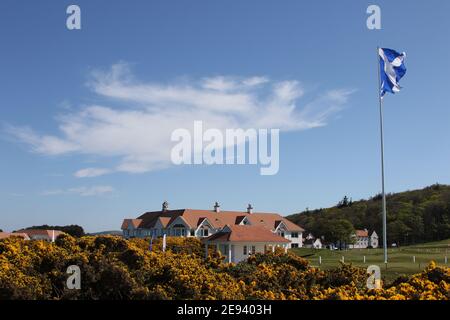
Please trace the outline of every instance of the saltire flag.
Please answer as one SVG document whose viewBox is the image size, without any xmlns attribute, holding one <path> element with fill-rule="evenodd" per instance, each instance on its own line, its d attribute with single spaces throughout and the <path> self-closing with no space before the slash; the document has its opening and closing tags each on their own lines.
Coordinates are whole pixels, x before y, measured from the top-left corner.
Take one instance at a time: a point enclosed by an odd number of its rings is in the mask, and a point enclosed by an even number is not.
<svg viewBox="0 0 450 320">
<path fill-rule="evenodd" d="M 399 84 L 400 79 L 404 76 L 406 72 L 406 68 L 404 64 L 406 53 L 399 53 L 395 50 L 384 48 L 380 48 L 378 49 L 380 68 L 380 94 L 382 98 L 386 92 L 394 94 L 400 91 L 401 88 Z"/>
</svg>

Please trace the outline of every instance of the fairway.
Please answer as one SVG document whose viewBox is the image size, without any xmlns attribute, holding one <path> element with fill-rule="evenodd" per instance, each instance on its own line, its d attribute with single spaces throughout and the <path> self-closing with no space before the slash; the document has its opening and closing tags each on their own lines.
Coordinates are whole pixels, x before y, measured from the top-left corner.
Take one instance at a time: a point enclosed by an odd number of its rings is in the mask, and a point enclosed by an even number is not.
<svg viewBox="0 0 450 320">
<path fill-rule="evenodd" d="M 445 258 L 450 259 L 450 239 L 442 241 L 388 249 L 388 261 L 387 270 L 384 264 L 383 249 L 358 249 L 344 250 L 314 249 L 306 248 L 290 249 L 295 253 L 306 258 L 312 266 L 328 269 L 340 266 L 340 262 L 344 256 L 344 263 L 350 263 L 353 265 L 367 268 L 370 265 L 376 265 L 380 266 L 383 278 L 390 281 L 402 275 L 409 275 L 419 273 L 430 261 L 434 261 L 439 265 L 445 265 Z M 321 265 L 319 261 L 321 258 Z"/>
</svg>

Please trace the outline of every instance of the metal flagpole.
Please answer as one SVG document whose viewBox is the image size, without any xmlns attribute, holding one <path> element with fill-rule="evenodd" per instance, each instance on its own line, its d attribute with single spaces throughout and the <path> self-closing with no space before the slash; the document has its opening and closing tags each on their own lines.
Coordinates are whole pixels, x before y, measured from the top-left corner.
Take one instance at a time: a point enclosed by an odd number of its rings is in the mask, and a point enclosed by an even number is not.
<svg viewBox="0 0 450 320">
<path fill-rule="evenodd" d="M 387 250 L 387 236 L 386 219 L 386 202 L 385 187 L 384 164 L 384 148 L 383 125 L 383 100 L 381 94 L 381 85 L 380 64 L 379 47 L 377 47 L 377 56 L 378 78 L 379 105 L 380 123 L 381 149 L 381 169 L 382 175 L 381 173 L 382 179 L 382 208 L 383 230 L 383 236 L 384 258 L 384 262 L 386 265 L 388 261 Z"/>
</svg>

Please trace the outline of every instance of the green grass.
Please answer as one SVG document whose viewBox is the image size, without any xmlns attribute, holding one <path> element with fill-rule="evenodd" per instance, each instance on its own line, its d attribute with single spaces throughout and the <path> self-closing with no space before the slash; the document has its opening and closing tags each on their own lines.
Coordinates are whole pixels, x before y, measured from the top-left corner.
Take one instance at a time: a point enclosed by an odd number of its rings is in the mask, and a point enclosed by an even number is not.
<svg viewBox="0 0 450 320">
<path fill-rule="evenodd" d="M 386 280 L 391 281 L 402 275 L 409 275 L 419 273 L 430 261 L 434 261 L 439 265 L 445 265 L 445 259 L 446 255 L 448 258 L 448 262 L 450 262 L 450 239 L 442 241 L 388 249 L 388 261 L 387 270 L 384 264 L 383 249 L 364 249 L 338 250 L 321 249 L 321 250 L 302 248 L 291 250 L 300 256 L 305 256 L 312 266 L 319 267 L 324 270 L 340 266 L 340 261 L 344 256 L 344 261 L 353 265 L 367 268 L 370 265 L 379 265 L 381 269 L 382 275 Z M 323 263 L 319 266 L 319 255 Z M 413 255 L 416 259 L 414 264 L 413 260 Z M 364 264 L 364 255 L 367 261 Z"/>
</svg>

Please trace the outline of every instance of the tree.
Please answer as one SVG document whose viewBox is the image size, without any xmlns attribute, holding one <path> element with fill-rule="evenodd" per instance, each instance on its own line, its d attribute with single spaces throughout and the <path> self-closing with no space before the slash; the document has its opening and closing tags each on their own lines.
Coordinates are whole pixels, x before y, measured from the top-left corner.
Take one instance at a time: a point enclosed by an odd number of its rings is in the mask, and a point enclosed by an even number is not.
<svg viewBox="0 0 450 320">
<path fill-rule="evenodd" d="M 329 220 L 323 224 L 321 236 L 323 235 L 325 237 L 325 241 L 329 243 L 333 243 L 337 244 L 341 250 L 345 245 L 353 243 L 354 239 L 353 235 L 355 231 L 353 226 L 349 220 L 343 219 L 337 219 L 333 220 Z"/>
<path fill-rule="evenodd" d="M 338 203 L 337 207 L 340 208 L 348 207 L 351 203 L 351 199 L 350 202 L 347 196 L 343 196 L 345 197 Z"/>
</svg>

